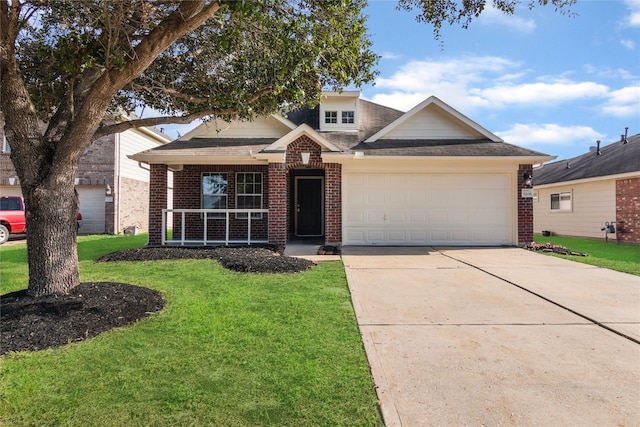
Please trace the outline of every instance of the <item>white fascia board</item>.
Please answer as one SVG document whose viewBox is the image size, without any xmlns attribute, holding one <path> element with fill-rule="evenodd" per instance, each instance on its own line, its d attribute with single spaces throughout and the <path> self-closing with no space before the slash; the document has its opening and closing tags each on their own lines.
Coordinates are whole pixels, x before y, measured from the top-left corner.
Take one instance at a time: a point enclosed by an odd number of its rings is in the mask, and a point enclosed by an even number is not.
<svg viewBox="0 0 640 427">
<path fill-rule="evenodd" d="M 382 156 L 368 155 L 364 152 L 338 153 L 324 152 L 321 157 L 328 162 L 339 163 L 346 161 L 358 161 L 360 162 L 367 161 L 371 162 L 376 161 L 418 161 L 441 162 L 454 162 L 458 161 L 469 162 L 482 162 L 520 164 L 538 164 L 553 160 L 557 157 L 553 156 Z"/>
<path fill-rule="evenodd" d="M 285 117 L 279 114 L 273 114 L 272 117 L 292 130 L 294 130 L 296 127 L 295 123 L 294 123 Z"/>
<path fill-rule="evenodd" d="M 300 137 L 305 135 L 323 147 L 330 151 L 340 152 L 340 149 L 317 132 L 307 124 L 302 124 L 289 133 L 282 137 L 266 148 L 262 151 L 274 151 L 285 150 L 288 145 Z"/>
<path fill-rule="evenodd" d="M 250 153 L 243 156 L 203 156 L 199 155 L 187 156 L 173 156 L 169 157 L 165 156 L 143 155 L 138 155 L 136 154 L 127 156 L 129 159 L 148 164 L 182 165 L 213 164 L 262 164 L 266 163 L 261 157 L 257 158 Z M 280 161 L 284 161 L 284 156 L 280 155 Z"/>
<path fill-rule="evenodd" d="M 436 105 L 455 118 L 489 139 L 494 142 L 504 142 L 502 139 L 466 116 L 448 105 L 438 98 L 434 96 L 431 96 L 425 100 L 388 125 L 366 140 L 365 143 L 370 142 L 374 142 L 397 127 L 428 106 L 432 104 Z"/>
<path fill-rule="evenodd" d="M 580 179 L 567 181 L 562 181 L 551 183 L 537 185 L 533 186 L 540 189 L 557 187 L 571 185 L 581 184 L 593 182 L 603 181 L 624 179 L 631 178 L 640 178 L 640 171 L 626 173 L 613 175 L 609 175 L 594 177 Z M 535 174 L 536 170 L 534 169 L 533 173 Z"/>
</svg>

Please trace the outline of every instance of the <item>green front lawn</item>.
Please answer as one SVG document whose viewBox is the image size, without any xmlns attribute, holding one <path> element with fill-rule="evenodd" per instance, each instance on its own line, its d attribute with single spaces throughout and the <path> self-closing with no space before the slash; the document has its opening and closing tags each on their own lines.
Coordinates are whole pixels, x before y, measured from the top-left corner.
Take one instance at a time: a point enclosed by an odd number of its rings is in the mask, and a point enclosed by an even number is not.
<svg viewBox="0 0 640 427">
<path fill-rule="evenodd" d="M 576 252 L 587 253 L 588 257 L 568 256 L 553 254 L 552 255 L 584 263 L 640 276 L 640 247 L 634 246 L 620 245 L 611 241 L 607 242 L 596 240 L 592 240 L 566 237 L 534 235 L 534 241 L 538 243 L 545 243 L 550 242 L 554 244 L 564 246 L 571 250 Z"/>
<path fill-rule="evenodd" d="M 167 302 L 164 310 L 131 326 L 114 330 L 84 342 L 33 353 L 14 353 L 0 358 L 0 425 L 143 426 L 190 425 L 237 426 L 382 426 L 382 421 L 369 369 L 353 311 L 343 268 L 340 262 L 325 262 L 304 273 L 279 275 L 237 273 L 222 268 L 216 261 L 200 260 L 106 263 L 94 264 L 91 259 L 116 250 L 143 246 L 147 235 L 134 236 L 91 236 L 79 238 L 79 254 L 82 281 L 113 281 L 141 285 L 160 290 Z M 0 248 L 0 294 L 22 289 L 27 285 L 26 249 L 21 245 Z"/>
</svg>

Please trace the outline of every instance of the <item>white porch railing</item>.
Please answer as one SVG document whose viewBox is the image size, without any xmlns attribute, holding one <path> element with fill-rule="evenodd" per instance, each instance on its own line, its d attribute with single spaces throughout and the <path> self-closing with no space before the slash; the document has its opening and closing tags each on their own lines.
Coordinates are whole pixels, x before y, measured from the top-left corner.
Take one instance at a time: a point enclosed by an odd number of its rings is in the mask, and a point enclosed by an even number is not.
<svg viewBox="0 0 640 427">
<path fill-rule="evenodd" d="M 162 245 L 216 245 L 268 243 L 268 238 L 252 238 L 252 220 L 255 221 L 258 219 L 252 218 L 252 214 L 268 214 L 269 209 L 218 209 L 214 210 L 208 209 L 162 209 Z M 236 221 L 246 221 L 246 226 L 247 234 L 246 238 L 230 238 L 230 220 L 232 214 L 246 214 L 246 218 L 232 218 Z M 219 222 L 225 220 L 225 235 L 224 239 L 208 238 L 208 228 L 209 222 Z M 189 219 L 189 223 L 187 227 L 185 214 L 196 213 L 202 223 L 202 238 L 186 238 L 186 232 L 198 225 L 193 215 Z M 175 238 L 176 230 L 173 230 L 173 236 L 169 240 L 167 237 L 168 225 L 168 217 L 175 223 L 179 217 L 180 233 L 179 238 Z M 210 217 L 209 214 L 217 214 L 215 218 Z M 259 221 L 264 221 L 263 217 Z"/>
</svg>

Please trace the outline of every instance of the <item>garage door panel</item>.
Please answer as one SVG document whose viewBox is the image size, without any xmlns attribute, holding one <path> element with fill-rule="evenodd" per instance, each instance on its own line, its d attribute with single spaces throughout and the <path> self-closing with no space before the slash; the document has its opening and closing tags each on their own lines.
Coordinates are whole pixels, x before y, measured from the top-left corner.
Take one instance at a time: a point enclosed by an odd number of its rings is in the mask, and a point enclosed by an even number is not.
<svg viewBox="0 0 640 427">
<path fill-rule="evenodd" d="M 80 186 L 77 187 L 80 205 L 80 211 L 83 218 L 81 227 L 78 233 L 85 234 L 101 234 L 105 232 L 105 195 L 103 187 Z"/>
<path fill-rule="evenodd" d="M 398 174 L 392 175 L 370 174 L 344 174 L 345 244 L 407 244 L 496 245 L 512 243 L 514 216 L 512 182 L 510 174 L 495 175 L 471 174 Z"/>
</svg>

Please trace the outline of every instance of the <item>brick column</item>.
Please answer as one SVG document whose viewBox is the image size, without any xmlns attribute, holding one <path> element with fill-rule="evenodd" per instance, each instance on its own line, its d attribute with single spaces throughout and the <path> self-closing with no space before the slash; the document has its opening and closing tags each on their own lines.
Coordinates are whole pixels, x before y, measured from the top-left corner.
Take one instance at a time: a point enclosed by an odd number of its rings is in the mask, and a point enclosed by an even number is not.
<svg viewBox="0 0 640 427">
<path fill-rule="evenodd" d="M 149 204 L 149 246 L 162 244 L 162 210 L 167 208 L 168 187 L 167 180 L 167 173 L 168 169 L 166 165 L 158 164 L 150 164 L 150 171 Z"/>
<path fill-rule="evenodd" d="M 268 239 L 270 244 L 279 245 L 286 245 L 287 237 L 287 170 L 285 164 L 281 163 L 270 163 L 268 166 L 268 207 L 269 211 L 268 216 Z"/>
<path fill-rule="evenodd" d="M 617 179 L 616 184 L 616 239 L 619 244 L 635 245 L 640 246 L 640 178 Z"/>
<path fill-rule="evenodd" d="M 519 165 L 517 178 L 518 186 L 517 184 L 518 216 L 518 245 L 523 246 L 533 241 L 533 198 L 522 198 L 522 188 L 531 188 L 526 186 L 525 186 L 523 177 L 525 173 L 531 175 L 533 170 L 532 165 L 526 164 Z"/>
<path fill-rule="evenodd" d="M 341 164 L 329 163 L 325 165 L 325 243 L 328 245 L 340 245 L 342 241 L 342 232 L 341 177 Z"/>
</svg>

